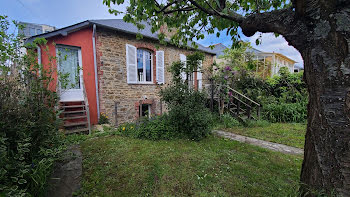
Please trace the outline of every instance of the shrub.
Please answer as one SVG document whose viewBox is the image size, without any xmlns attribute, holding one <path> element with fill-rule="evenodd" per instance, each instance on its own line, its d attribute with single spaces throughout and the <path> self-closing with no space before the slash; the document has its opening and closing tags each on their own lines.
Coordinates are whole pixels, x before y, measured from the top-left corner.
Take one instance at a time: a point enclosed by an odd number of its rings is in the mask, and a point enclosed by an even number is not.
<svg viewBox="0 0 350 197">
<path fill-rule="evenodd" d="M 209 135 L 211 131 L 212 119 L 211 114 L 205 106 L 207 96 L 205 93 L 195 90 L 188 86 L 188 79 L 181 79 L 180 74 L 183 71 L 187 73 L 186 76 L 195 71 L 202 68 L 199 68 L 201 60 L 203 60 L 203 55 L 199 53 L 195 53 L 191 55 L 188 55 L 186 65 L 182 62 L 174 62 L 169 71 L 173 74 L 172 84 L 166 88 L 162 89 L 160 95 L 167 105 L 169 110 L 167 118 L 168 125 L 172 132 L 176 132 L 178 136 L 180 136 L 195 140 L 199 140 Z"/>
<path fill-rule="evenodd" d="M 268 104 L 264 106 L 263 111 L 263 118 L 271 122 L 305 122 L 307 115 L 306 103 L 280 103 L 276 104 L 274 103 L 272 104 Z"/>
<path fill-rule="evenodd" d="M 211 132 L 212 119 L 211 114 L 205 106 L 206 99 L 206 95 L 200 91 L 194 90 L 188 85 L 188 80 L 181 79 L 180 74 L 185 71 L 188 74 L 199 69 L 200 62 L 203 58 L 203 54 L 199 53 L 195 53 L 187 57 L 186 67 L 183 62 L 176 62 L 171 66 L 170 71 L 173 76 L 172 84 L 166 88 L 162 89 L 160 94 L 163 101 L 165 101 L 169 110 L 168 113 L 160 116 L 149 119 L 143 119 L 135 123 L 130 123 L 124 124 L 118 127 L 117 131 L 125 135 L 139 138 L 155 140 L 163 139 L 184 138 L 195 140 L 199 140 L 209 135 Z"/>
<path fill-rule="evenodd" d="M 63 149 L 62 136 L 58 132 L 58 127 L 60 123 L 57 119 L 58 113 L 55 109 L 57 105 L 57 93 L 48 90 L 52 80 L 51 75 L 53 72 L 52 68 L 42 69 L 41 65 L 37 64 L 36 59 L 37 55 L 34 50 L 37 48 L 38 44 L 42 45 L 46 43 L 45 40 L 36 40 L 27 50 L 28 55 L 21 57 L 16 53 L 19 45 L 19 39 L 7 34 L 8 24 L 6 17 L 0 16 L 0 40 L 5 41 L 0 43 L 0 132 L 0 196 L 43 196 L 46 188 L 47 179 L 52 169 L 54 161 L 58 158 Z M 7 64 L 12 62 L 16 62 L 11 66 L 18 65 L 10 73 Z"/>
<path fill-rule="evenodd" d="M 231 128 L 236 126 L 240 126 L 240 122 L 229 114 L 224 114 L 220 116 L 219 115 L 219 120 L 217 124 L 221 125 L 220 126 L 220 127 L 225 128 Z"/>
</svg>

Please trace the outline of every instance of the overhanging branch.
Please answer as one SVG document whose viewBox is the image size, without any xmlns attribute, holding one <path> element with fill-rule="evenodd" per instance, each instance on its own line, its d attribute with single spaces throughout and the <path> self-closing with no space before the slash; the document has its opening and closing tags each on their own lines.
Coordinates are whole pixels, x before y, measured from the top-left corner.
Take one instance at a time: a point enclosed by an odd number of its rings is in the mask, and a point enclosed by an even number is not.
<svg viewBox="0 0 350 197">
<path fill-rule="evenodd" d="M 174 9 L 172 10 L 170 9 L 172 5 L 179 2 L 175 0 L 162 7 L 156 6 L 159 8 L 159 12 L 166 14 L 170 14 L 174 12 L 182 12 L 191 11 L 197 9 L 211 16 L 219 17 L 233 21 L 239 24 L 243 31 L 246 36 L 251 36 L 255 33 L 259 31 L 264 33 L 269 32 L 273 32 L 281 34 L 284 34 L 288 32 L 292 29 L 292 24 L 295 19 L 295 12 L 290 8 L 260 13 L 251 14 L 247 16 L 243 16 L 237 13 L 232 10 L 227 13 L 220 12 L 222 6 L 224 6 L 222 0 L 220 0 L 220 10 L 213 7 L 209 2 L 205 2 L 206 6 L 202 5 L 195 0 L 188 0 L 191 4 L 186 7 Z M 304 1 L 302 0 L 293 0 L 293 4 L 297 1 Z"/>
</svg>

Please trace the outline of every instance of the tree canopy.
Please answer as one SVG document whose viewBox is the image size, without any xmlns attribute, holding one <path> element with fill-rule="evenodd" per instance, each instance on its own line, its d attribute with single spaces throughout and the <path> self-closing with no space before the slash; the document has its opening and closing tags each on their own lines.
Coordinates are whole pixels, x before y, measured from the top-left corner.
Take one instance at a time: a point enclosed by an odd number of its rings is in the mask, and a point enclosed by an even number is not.
<svg viewBox="0 0 350 197">
<path fill-rule="evenodd" d="M 226 34 L 232 37 L 234 42 L 239 40 L 238 27 L 242 27 L 245 32 L 251 31 L 250 23 L 256 23 L 254 16 L 264 14 L 267 19 L 269 14 L 281 9 L 284 11 L 290 10 L 292 4 L 287 0 L 242 0 L 236 1 L 214 0 L 190 0 L 186 1 L 178 0 L 161 1 L 157 0 L 134 0 L 130 1 L 125 12 L 120 12 L 117 8 L 113 8 L 113 4 L 121 5 L 126 2 L 123 0 L 105 0 L 103 1 L 109 8 L 109 12 L 113 14 L 124 14 L 123 20 L 133 23 L 142 29 L 144 26 L 141 22 L 147 20 L 152 26 L 152 31 L 156 33 L 165 23 L 170 31 L 176 31 L 176 34 L 171 38 L 171 42 L 175 44 L 184 43 L 195 38 L 199 40 L 204 38 L 205 34 L 215 34 L 220 37 L 220 31 L 225 30 Z M 165 35 L 160 34 L 160 39 L 164 39 Z M 256 29 L 251 32 L 255 33 Z"/>
</svg>

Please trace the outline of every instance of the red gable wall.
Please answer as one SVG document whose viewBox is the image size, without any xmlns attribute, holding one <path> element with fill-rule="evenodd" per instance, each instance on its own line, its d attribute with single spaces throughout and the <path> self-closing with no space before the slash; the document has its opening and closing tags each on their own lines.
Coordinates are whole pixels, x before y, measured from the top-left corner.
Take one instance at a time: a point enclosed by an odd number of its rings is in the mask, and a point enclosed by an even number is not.
<svg viewBox="0 0 350 197">
<path fill-rule="evenodd" d="M 59 44 L 77 47 L 81 47 L 82 60 L 83 76 L 84 84 L 86 89 L 90 110 L 90 116 L 92 124 L 97 124 L 98 120 L 97 111 L 97 107 L 96 90 L 95 83 L 94 60 L 93 47 L 92 36 L 93 32 L 92 31 L 92 27 L 90 27 L 71 33 L 66 36 L 57 36 L 47 39 L 48 41 L 47 45 L 48 45 L 50 55 L 56 57 L 56 49 L 55 44 Z M 44 66 L 49 65 L 49 59 L 45 51 L 45 46 L 41 47 L 42 51 L 42 55 L 41 61 Z M 57 82 L 57 73 L 53 74 L 54 81 L 51 86 L 51 89 L 55 91 Z"/>
</svg>

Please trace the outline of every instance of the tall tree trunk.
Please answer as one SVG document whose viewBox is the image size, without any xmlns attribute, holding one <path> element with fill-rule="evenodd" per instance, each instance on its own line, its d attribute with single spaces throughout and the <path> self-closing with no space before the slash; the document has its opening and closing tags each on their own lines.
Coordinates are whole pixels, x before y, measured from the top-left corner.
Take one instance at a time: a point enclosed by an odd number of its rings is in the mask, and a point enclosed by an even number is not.
<svg viewBox="0 0 350 197">
<path fill-rule="evenodd" d="M 313 27 L 308 36 L 308 42 L 304 43 L 303 47 L 296 45 L 303 57 L 305 70 L 304 77 L 308 86 L 309 97 L 308 112 L 308 123 L 305 142 L 304 152 L 304 158 L 301 175 L 301 192 L 305 192 L 314 190 L 323 191 L 327 193 L 338 193 L 344 196 L 350 196 L 350 56 L 349 52 L 350 42 L 350 25 L 349 10 L 345 10 L 329 16 L 328 20 L 322 19 L 318 20 Z"/>
</svg>

